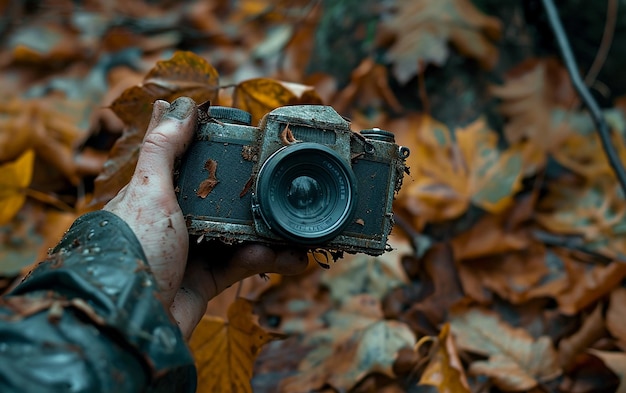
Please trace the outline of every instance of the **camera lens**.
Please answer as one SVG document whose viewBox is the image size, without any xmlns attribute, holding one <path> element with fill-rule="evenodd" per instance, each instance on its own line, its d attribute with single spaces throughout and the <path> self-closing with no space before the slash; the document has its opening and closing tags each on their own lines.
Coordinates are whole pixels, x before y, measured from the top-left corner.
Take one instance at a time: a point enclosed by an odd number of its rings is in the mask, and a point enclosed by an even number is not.
<svg viewBox="0 0 626 393">
<path fill-rule="evenodd" d="M 355 177 L 349 165 L 334 151 L 326 146 L 315 143 L 299 143 L 280 149 L 267 159 L 259 172 L 256 188 L 260 213 L 264 221 L 277 234 L 289 240 L 303 244 L 320 244 L 337 236 L 351 220 L 356 204 L 356 184 Z"/>
</svg>

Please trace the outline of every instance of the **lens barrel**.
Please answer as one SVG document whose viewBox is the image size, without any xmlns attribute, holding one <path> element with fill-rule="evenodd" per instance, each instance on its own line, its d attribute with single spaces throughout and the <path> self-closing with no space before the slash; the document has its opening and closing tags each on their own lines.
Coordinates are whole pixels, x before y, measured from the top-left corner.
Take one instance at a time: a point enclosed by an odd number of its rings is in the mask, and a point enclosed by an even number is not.
<svg viewBox="0 0 626 393">
<path fill-rule="evenodd" d="M 255 191 L 262 219 L 272 231 L 290 241 L 308 245 L 324 243 L 339 235 L 351 220 L 357 204 L 356 178 L 349 164 L 334 151 L 327 146 L 316 143 L 303 142 L 281 148 L 268 158 L 259 171 Z"/>
</svg>

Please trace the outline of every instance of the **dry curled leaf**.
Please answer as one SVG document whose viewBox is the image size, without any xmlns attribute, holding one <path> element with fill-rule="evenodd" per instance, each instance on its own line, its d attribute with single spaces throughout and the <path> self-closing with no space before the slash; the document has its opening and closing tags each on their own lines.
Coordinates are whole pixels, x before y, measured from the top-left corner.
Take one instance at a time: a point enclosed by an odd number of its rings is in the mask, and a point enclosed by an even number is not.
<svg viewBox="0 0 626 393">
<path fill-rule="evenodd" d="M 200 183 L 197 190 L 196 195 L 204 199 L 211 193 L 214 188 L 219 182 L 216 177 L 217 163 L 215 160 L 210 159 L 205 162 L 204 168 L 208 173 L 208 177 Z"/>
<path fill-rule="evenodd" d="M 470 392 L 463 367 L 458 356 L 455 343 L 450 332 L 450 326 L 447 322 L 442 328 L 435 342 L 433 349 L 431 349 L 430 359 L 420 379 L 419 384 L 435 386 L 439 392 L 470 393 Z"/>
</svg>

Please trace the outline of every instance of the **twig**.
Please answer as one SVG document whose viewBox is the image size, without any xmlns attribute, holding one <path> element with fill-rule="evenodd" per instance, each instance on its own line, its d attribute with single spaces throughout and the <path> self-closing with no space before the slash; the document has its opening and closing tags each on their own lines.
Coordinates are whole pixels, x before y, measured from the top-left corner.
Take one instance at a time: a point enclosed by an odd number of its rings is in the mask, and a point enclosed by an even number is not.
<svg viewBox="0 0 626 393">
<path fill-rule="evenodd" d="M 608 127 L 600 109 L 597 103 L 585 85 L 581 77 L 567 37 L 562 26 L 557 10 L 552 0 L 542 0 L 542 3 L 547 13 L 550 25 L 557 40 L 558 45 L 566 67 L 568 70 L 572 83 L 584 103 L 587 107 L 596 126 L 600 137 L 603 148 L 610 164 L 621 186 L 624 195 L 626 195 L 626 174 L 616 151 L 612 145 Z"/>
<path fill-rule="evenodd" d="M 595 58 L 589 70 L 588 71 L 584 81 L 587 86 L 593 85 L 597 76 L 602 68 L 612 44 L 614 34 L 616 25 L 618 6 L 618 0 L 608 0 L 606 18 L 603 34 L 600 45 Z"/>
</svg>

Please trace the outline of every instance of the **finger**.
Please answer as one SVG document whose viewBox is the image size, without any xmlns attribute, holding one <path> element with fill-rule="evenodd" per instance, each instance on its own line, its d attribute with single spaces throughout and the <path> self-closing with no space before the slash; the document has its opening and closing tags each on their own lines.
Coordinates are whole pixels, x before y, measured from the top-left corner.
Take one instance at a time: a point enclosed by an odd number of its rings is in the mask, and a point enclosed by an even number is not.
<svg viewBox="0 0 626 393">
<path fill-rule="evenodd" d="M 262 273 L 278 273 L 288 275 L 293 275 L 301 273 L 306 269 L 308 262 L 306 251 L 302 250 L 288 249 L 276 251 L 268 247 L 256 244 L 235 248 L 223 248 L 217 247 L 217 251 L 211 253 L 212 257 L 211 261 L 196 258 L 188 263 L 181 289 L 177 293 L 171 308 L 172 315 L 178 321 L 182 331 L 190 333 L 205 312 L 208 301 L 227 288 L 245 278 Z"/>
<path fill-rule="evenodd" d="M 133 180 L 148 183 L 152 178 L 170 181 L 174 163 L 176 157 L 182 155 L 191 141 L 197 122 L 197 109 L 194 101 L 187 97 L 180 97 L 174 101 L 166 108 L 157 101 L 153 113 L 150 125 L 144 138 Z M 164 112 L 159 116 L 160 111 Z"/>
<path fill-rule="evenodd" d="M 156 100 L 153 105 L 153 110 L 150 121 L 149 125 L 146 132 L 149 132 L 156 127 L 167 110 L 170 105 L 167 101 L 161 100 Z"/>
</svg>

